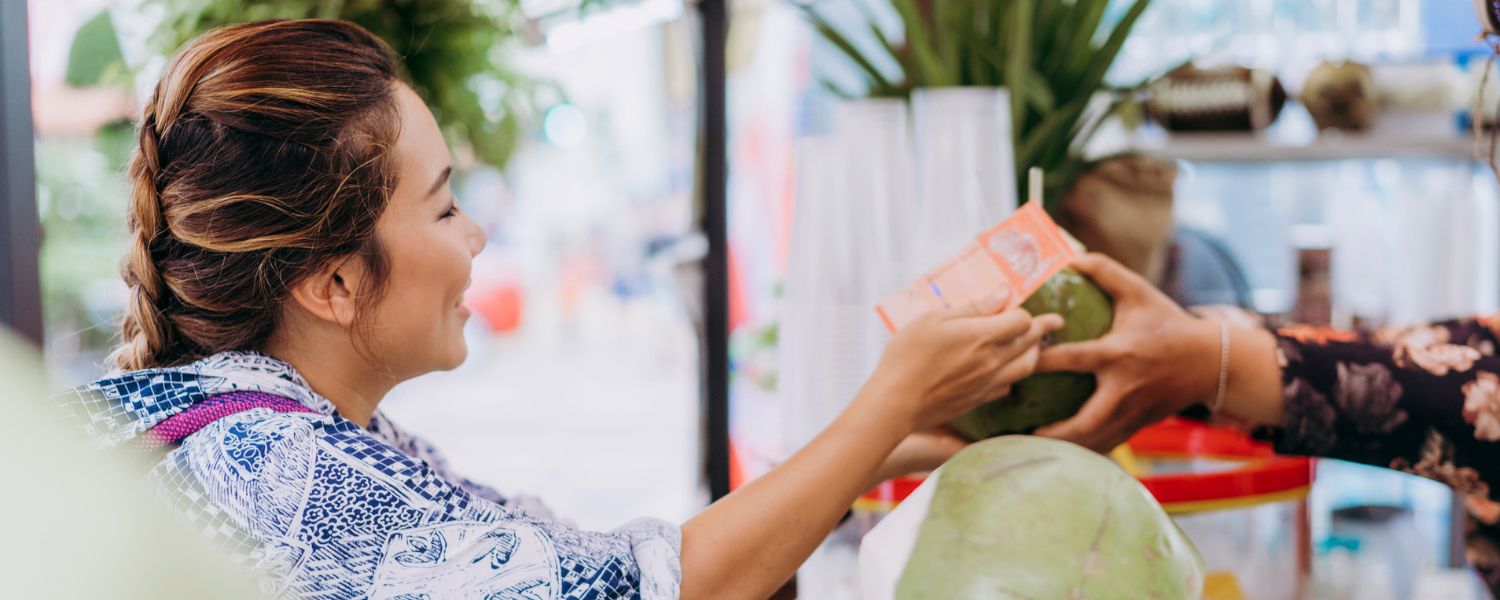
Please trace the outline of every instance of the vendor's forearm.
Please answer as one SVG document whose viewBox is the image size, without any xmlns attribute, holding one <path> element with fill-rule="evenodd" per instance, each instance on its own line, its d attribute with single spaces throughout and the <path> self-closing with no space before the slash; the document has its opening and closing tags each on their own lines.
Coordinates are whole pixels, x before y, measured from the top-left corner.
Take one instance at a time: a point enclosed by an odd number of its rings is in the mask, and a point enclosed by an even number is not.
<svg viewBox="0 0 1500 600">
<path fill-rule="evenodd" d="M 864 492 L 884 459 L 911 428 L 902 419 L 892 418 L 877 406 L 884 395 L 902 392 L 873 383 L 858 395 L 846 412 L 804 448 L 774 470 L 709 507 L 683 525 L 682 598 L 766 598 L 787 580 L 832 530 L 858 495 Z"/>
<path fill-rule="evenodd" d="M 1221 410 L 1230 415 L 1263 425 L 1280 425 L 1283 419 L 1284 403 L 1281 381 L 1281 369 L 1276 356 L 1276 343 L 1274 335 L 1262 329 L 1231 329 L 1229 333 L 1230 357 L 1225 396 Z"/>
<path fill-rule="evenodd" d="M 1361 334 L 1307 326 L 1286 327 L 1276 333 L 1278 347 L 1286 359 L 1281 377 L 1284 399 L 1284 418 L 1275 448 L 1278 453 L 1327 457 L 1400 470 L 1444 482 L 1460 493 L 1496 497 L 1500 490 L 1500 358 L 1495 352 L 1500 319 L 1487 317 L 1403 326 Z"/>
</svg>

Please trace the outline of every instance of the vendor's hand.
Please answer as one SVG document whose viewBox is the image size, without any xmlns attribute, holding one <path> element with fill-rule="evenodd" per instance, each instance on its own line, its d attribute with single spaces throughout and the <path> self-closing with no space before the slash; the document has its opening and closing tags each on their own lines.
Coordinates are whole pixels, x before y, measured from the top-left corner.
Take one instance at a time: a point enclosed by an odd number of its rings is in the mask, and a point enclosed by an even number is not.
<svg viewBox="0 0 1500 600">
<path fill-rule="evenodd" d="M 1041 352 L 1037 372 L 1095 372 L 1099 384 L 1095 393 L 1075 417 L 1037 430 L 1037 435 L 1064 439 L 1101 452 L 1109 451 L 1139 429 L 1192 405 L 1212 399 L 1218 384 L 1220 337 L 1218 325 L 1189 315 L 1145 279 L 1112 260 L 1094 253 L 1078 259 L 1073 266 L 1096 282 L 1113 300 L 1115 313 L 1111 331 L 1099 340 L 1057 345 Z"/>
<path fill-rule="evenodd" d="M 1019 308 L 996 314 L 1007 303 L 1008 295 L 1002 294 L 969 304 L 931 312 L 902 328 L 888 344 L 867 386 L 876 386 L 881 393 L 869 395 L 902 420 L 907 431 L 918 431 L 938 426 L 984 403 L 1007 395 L 1012 384 L 1030 375 L 1035 367 L 1041 338 L 1060 328 L 1063 322 L 1054 314 L 1036 318 Z"/>
</svg>

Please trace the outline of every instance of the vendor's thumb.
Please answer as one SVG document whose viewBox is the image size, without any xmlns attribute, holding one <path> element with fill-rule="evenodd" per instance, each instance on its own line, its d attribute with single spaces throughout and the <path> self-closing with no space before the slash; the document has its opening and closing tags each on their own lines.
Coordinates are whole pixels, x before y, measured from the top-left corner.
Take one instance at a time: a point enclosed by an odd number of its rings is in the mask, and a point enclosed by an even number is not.
<svg viewBox="0 0 1500 600">
<path fill-rule="evenodd" d="M 1115 446 L 1115 430 L 1122 423 L 1115 423 L 1115 405 L 1118 399 L 1109 397 L 1104 390 L 1099 390 L 1083 406 L 1082 410 L 1069 419 L 1038 429 L 1033 433 L 1039 437 L 1068 441 L 1098 452 L 1106 452 Z"/>
<path fill-rule="evenodd" d="M 1089 253 L 1074 260 L 1071 266 L 1094 281 L 1098 286 L 1117 302 L 1134 296 L 1144 289 L 1152 289 L 1152 285 L 1142 277 L 1108 256 L 1097 253 Z"/>
</svg>

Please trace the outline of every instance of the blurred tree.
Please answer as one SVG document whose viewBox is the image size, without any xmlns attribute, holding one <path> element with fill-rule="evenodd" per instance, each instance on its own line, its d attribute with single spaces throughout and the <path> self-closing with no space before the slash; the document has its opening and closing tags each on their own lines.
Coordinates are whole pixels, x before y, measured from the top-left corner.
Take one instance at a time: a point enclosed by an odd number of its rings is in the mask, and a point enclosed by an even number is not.
<svg viewBox="0 0 1500 600">
<path fill-rule="evenodd" d="M 536 38 L 518 0 L 145 0 L 146 8 L 161 8 L 165 15 L 150 42 L 154 52 L 167 57 L 193 37 L 213 27 L 265 19 L 331 18 L 356 22 L 387 42 L 401 59 L 415 90 L 427 103 L 453 146 L 470 150 L 480 162 L 503 168 L 529 125 L 559 94 L 554 87 L 522 73 L 512 65 L 511 51 L 522 38 Z"/>
</svg>

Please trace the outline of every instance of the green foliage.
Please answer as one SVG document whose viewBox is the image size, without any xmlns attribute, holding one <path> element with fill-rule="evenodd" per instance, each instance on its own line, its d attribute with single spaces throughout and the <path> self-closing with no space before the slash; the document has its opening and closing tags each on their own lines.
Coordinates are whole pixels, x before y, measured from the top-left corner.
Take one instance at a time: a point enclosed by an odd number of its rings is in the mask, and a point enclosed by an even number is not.
<svg viewBox="0 0 1500 600">
<path fill-rule="evenodd" d="M 67 66 L 64 79 L 68 86 L 85 87 L 104 84 L 123 84 L 129 80 L 115 27 L 107 11 L 102 11 L 80 26 L 70 46 Z"/>
<path fill-rule="evenodd" d="M 145 0 L 147 14 L 158 12 L 163 20 L 148 42 L 149 52 L 168 57 L 191 38 L 215 26 L 272 18 L 341 18 L 361 24 L 393 46 L 416 89 L 430 105 L 451 144 L 472 150 L 478 161 L 503 167 L 526 129 L 557 90 L 512 68 L 509 53 L 527 26 L 517 0 Z M 113 341 L 120 302 L 118 263 L 126 241 L 122 219 L 129 190 L 123 173 L 135 140 L 134 124 L 124 119 L 104 125 L 90 137 L 51 135 L 37 140 L 38 199 L 43 230 L 41 264 L 46 326 L 51 347 L 65 355 L 81 353 L 85 361 L 96 359 Z M 120 38 L 108 11 L 102 11 L 79 28 L 70 46 L 65 81 L 71 87 L 129 88 L 134 66 L 124 61 Z M 592 7 L 603 0 L 590 0 L 585 6 Z"/>
<path fill-rule="evenodd" d="M 1050 211 L 1073 181 L 1090 166 L 1080 154 L 1102 120 L 1086 113 L 1090 101 L 1099 91 L 1116 93 L 1104 116 L 1115 114 L 1129 103 L 1133 90 L 1111 90 L 1104 78 L 1150 0 L 1122 0 L 1126 7 L 1114 20 L 1105 20 L 1110 0 L 887 0 L 903 23 L 903 39 L 894 43 L 868 13 L 865 22 L 883 57 L 863 54 L 850 33 L 837 29 L 809 4 L 802 7 L 817 32 L 861 70 L 869 83 L 865 95 L 872 97 L 905 97 L 918 87 L 1004 86 L 1011 98 L 1018 197 L 1026 198 L 1026 170 L 1035 165 L 1047 171 L 1045 197 Z M 874 65 L 894 61 L 900 73 L 885 73 Z"/>
<path fill-rule="evenodd" d="M 743 327 L 732 333 L 730 343 L 730 355 L 733 368 L 731 377 L 736 381 L 742 379 L 762 390 L 768 392 L 777 391 L 779 384 L 779 371 L 776 363 L 779 350 L 779 324 L 773 321 L 762 325 Z"/>
<path fill-rule="evenodd" d="M 527 26 L 518 0 L 148 0 L 148 4 L 164 10 L 165 17 L 151 44 L 161 55 L 169 55 L 191 38 L 211 28 L 234 23 L 266 19 L 329 18 L 353 21 L 385 40 L 401 58 L 416 91 L 428 104 L 452 144 L 470 147 L 480 161 L 503 168 L 528 127 L 557 90 L 510 67 L 509 51 Z"/>
<path fill-rule="evenodd" d="M 120 305 L 114 295 L 118 284 L 118 258 L 124 254 L 125 234 L 121 219 L 129 190 L 103 135 L 94 138 L 53 136 L 36 141 L 37 191 L 43 234 L 40 262 L 45 324 L 49 340 L 63 348 L 101 352 L 110 345 L 115 334 L 114 318 Z"/>
</svg>

